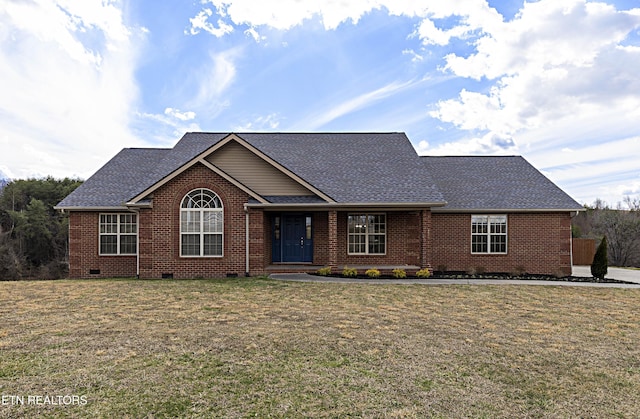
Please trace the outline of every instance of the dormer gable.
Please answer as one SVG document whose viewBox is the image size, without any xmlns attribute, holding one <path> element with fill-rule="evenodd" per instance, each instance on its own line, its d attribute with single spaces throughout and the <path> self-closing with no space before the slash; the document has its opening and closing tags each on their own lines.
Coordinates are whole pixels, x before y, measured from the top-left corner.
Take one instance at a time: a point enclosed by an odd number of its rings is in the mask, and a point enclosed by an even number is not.
<svg viewBox="0 0 640 419">
<path fill-rule="evenodd" d="M 311 196 L 315 195 L 312 191 L 245 147 L 236 140 L 231 140 L 208 155 L 205 160 L 217 167 L 244 185 L 262 196 Z"/>
</svg>

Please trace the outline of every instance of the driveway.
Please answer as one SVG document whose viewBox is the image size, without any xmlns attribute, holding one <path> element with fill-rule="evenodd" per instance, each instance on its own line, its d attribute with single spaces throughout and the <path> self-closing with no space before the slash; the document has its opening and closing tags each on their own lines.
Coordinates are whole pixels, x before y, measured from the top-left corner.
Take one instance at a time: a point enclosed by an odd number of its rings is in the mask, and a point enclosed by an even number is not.
<svg viewBox="0 0 640 419">
<path fill-rule="evenodd" d="M 608 272 L 606 278 L 610 279 L 614 279 L 624 281 L 640 284 L 640 270 L 628 269 L 612 267 L 608 267 Z M 573 266 L 572 275 L 580 277 L 591 277 L 590 266 Z"/>
</svg>

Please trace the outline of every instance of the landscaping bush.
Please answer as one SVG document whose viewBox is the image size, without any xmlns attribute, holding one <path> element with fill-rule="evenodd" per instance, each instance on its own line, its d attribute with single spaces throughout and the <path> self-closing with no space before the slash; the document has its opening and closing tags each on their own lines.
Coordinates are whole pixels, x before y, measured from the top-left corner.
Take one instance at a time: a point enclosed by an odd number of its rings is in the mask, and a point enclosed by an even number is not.
<svg viewBox="0 0 640 419">
<path fill-rule="evenodd" d="M 393 268 L 392 274 L 395 279 L 403 279 L 407 277 L 406 271 L 403 269 L 399 268 L 395 268 L 394 270 Z"/>
<path fill-rule="evenodd" d="M 327 276 L 331 274 L 331 267 L 324 267 L 317 270 L 316 273 L 321 276 Z"/>
<path fill-rule="evenodd" d="M 602 280 L 606 276 L 608 269 L 607 242 L 606 236 L 604 236 L 597 249 L 591 266 L 591 273 L 593 277 Z"/>
<path fill-rule="evenodd" d="M 366 275 L 370 278 L 379 278 L 381 274 L 379 270 L 375 268 L 373 268 L 365 271 L 365 275 Z"/>
<path fill-rule="evenodd" d="M 515 277 L 519 277 L 525 275 L 526 273 L 526 269 L 524 266 L 520 265 L 517 265 L 511 274 L 511 276 Z"/>
<path fill-rule="evenodd" d="M 429 278 L 431 275 L 431 273 L 429 269 L 427 268 L 423 268 L 416 272 L 416 276 L 419 278 Z"/>
<path fill-rule="evenodd" d="M 346 266 L 343 268 L 342 275 L 344 277 L 352 278 L 357 277 L 357 269 L 355 268 L 349 268 Z"/>
</svg>

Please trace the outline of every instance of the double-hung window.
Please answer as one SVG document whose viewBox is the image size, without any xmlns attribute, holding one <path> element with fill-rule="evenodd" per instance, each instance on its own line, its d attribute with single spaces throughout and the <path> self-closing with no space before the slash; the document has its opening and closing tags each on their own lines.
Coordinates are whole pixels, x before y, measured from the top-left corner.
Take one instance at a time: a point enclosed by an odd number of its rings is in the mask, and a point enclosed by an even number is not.
<svg viewBox="0 0 640 419">
<path fill-rule="evenodd" d="M 99 255 L 135 255 L 137 252 L 137 235 L 138 231 L 136 214 L 126 213 L 105 213 L 99 215 Z"/>
<path fill-rule="evenodd" d="M 217 194 L 207 189 L 197 189 L 188 193 L 182 200 L 180 212 L 180 221 L 181 257 L 218 257 L 223 256 L 223 209 L 222 202 Z"/>
<path fill-rule="evenodd" d="M 507 215 L 473 215 L 471 221 L 471 252 L 476 254 L 480 253 L 495 254 L 503 254 L 507 253 Z"/>
<path fill-rule="evenodd" d="M 356 255 L 357 254 L 386 254 L 386 214 L 348 214 L 348 254 Z"/>
</svg>

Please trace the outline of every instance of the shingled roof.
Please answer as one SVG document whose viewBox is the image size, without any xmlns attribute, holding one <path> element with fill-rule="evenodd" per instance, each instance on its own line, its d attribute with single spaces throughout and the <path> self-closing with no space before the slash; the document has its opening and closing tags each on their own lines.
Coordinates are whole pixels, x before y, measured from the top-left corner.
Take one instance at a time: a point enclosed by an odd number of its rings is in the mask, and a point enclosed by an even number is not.
<svg viewBox="0 0 640 419">
<path fill-rule="evenodd" d="M 79 208 L 85 209 L 96 208 L 94 209 L 124 207 L 125 203 L 140 190 L 141 186 L 152 182 L 154 177 L 153 173 L 157 164 L 169 153 L 171 149 L 145 148 L 126 148 L 122 150 L 93 175 L 59 203 L 56 208 L 66 209 Z"/>
<path fill-rule="evenodd" d="M 429 173 L 421 168 L 419 159 L 411 143 L 404 133 L 311 133 L 302 134 L 290 133 L 270 134 L 251 133 L 238 134 L 241 138 L 339 203 L 444 203 L 442 197 Z"/>
<path fill-rule="evenodd" d="M 429 173 L 421 167 L 420 159 L 404 133 L 238 133 L 237 136 L 338 203 L 388 204 L 404 204 L 408 203 L 442 205 L 444 201 Z M 188 133 L 171 149 L 153 149 L 146 153 L 140 149 L 124 149 L 56 207 L 63 208 L 118 207 L 164 179 L 230 135 L 229 133 Z M 277 198 L 269 197 L 270 202 L 282 201 Z"/>
<path fill-rule="evenodd" d="M 422 156 L 425 169 L 433 174 L 448 205 L 433 211 L 527 210 L 576 211 L 584 209 L 580 205 L 523 158 L 519 156 L 456 156 L 440 157 Z"/>
<path fill-rule="evenodd" d="M 418 204 L 436 207 L 446 205 L 442 210 L 576 210 L 582 208 L 578 204 L 521 157 L 419 157 L 404 133 L 237 133 L 236 136 L 339 204 L 383 205 L 388 204 Z M 150 189 L 231 135 L 227 133 L 187 133 L 172 149 L 151 149 L 125 148 L 59 204 L 58 209 L 97 209 L 122 208 L 135 197 L 143 196 Z M 319 198 L 283 197 L 262 197 L 272 204 L 321 204 L 326 202 Z"/>
</svg>

